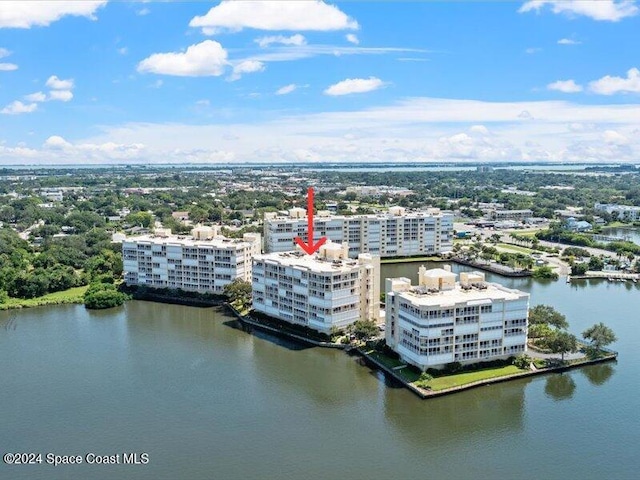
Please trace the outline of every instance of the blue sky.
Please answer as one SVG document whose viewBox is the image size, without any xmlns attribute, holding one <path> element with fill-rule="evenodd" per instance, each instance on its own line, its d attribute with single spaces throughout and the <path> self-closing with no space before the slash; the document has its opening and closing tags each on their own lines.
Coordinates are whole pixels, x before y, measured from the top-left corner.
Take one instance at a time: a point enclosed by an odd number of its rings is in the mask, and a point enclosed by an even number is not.
<svg viewBox="0 0 640 480">
<path fill-rule="evenodd" d="M 487 160 L 637 161 L 640 150 L 640 3 L 631 0 L 495 2 L 367 2 L 273 1 L 259 2 L 9 1 L 0 1 L 0 164 L 59 163 L 408 161 Z"/>
</svg>

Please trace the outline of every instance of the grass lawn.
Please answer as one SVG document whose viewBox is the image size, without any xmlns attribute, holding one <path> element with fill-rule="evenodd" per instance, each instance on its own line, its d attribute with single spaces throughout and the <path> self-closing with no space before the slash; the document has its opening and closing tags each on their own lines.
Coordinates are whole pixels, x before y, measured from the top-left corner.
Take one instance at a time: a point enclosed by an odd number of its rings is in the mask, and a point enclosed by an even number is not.
<svg viewBox="0 0 640 480">
<path fill-rule="evenodd" d="M 406 363 L 396 359 L 384 355 L 376 351 L 373 350 L 366 352 L 367 355 L 381 363 L 387 367 L 391 369 L 402 365 L 406 365 Z M 395 370 L 393 371 L 400 376 L 408 382 L 414 382 L 418 380 L 419 374 L 409 367 L 404 368 Z"/>
<path fill-rule="evenodd" d="M 524 247 L 509 244 L 499 243 L 496 246 L 501 248 L 505 250 L 511 251 L 517 253 L 531 254 L 536 252 L 534 250 Z"/>
<path fill-rule="evenodd" d="M 0 304 L 0 309 L 27 308 L 48 305 L 62 304 L 83 303 L 83 296 L 88 287 L 89 286 L 81 286 L 62 291 L 52 293 L 39 297 L 31 299 L 27 299 L 9 298 L 6 303 Z"/>
<path fill-rule="evenodd" d="M 537 232 L 538 231 L 527 231 L 525 232 L 516 232 L 518 236 L 527 237 L 533 238 Z"/>
<path fill-rule="evenodd" d="M 620 227 L 625 227 L 632 228 L 634 227 L 633 223 L 626 223 L 619 221 L 615 221 L 606 225 L 604 228 L 611 227 L 611 228 Z"/>
<path fill-rule="evenodd" d="M 471 383 L 478 381 L 510 375 L 518 373 L 523 373 L 527 370 L 522 370 L 513 365 L 510 365 L 502 367 L 485 369 L 476 371 L 459 373 L 435 378 L 429 382 L 429 384 L 432 390 L 436 391 L 459 386 Z"/>
</svg>

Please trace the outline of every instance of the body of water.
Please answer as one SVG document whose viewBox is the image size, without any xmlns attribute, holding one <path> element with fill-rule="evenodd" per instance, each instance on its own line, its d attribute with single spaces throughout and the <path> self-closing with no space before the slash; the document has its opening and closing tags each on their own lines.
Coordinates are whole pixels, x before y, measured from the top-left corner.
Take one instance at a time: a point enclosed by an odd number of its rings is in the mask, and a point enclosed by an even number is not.
<svg viewBox="0 0 640 480">
<path fill-rule="evenodd" d="M 640 439 L 640 333 L 638 313 L 640 288 L 634 284 L 539 282 L 528 279 L 507 279 L 503 283 L 531 292 L 532 304 L 549 303 L 567 315 L 574 333 L 602 320 L 617 332 L 619 361 L 559 374 L 519 380 L 425 401 L 386 382 L 382 374 L 372 371 L 341 351 L 305 347 L 266 335 L 244 333 L 221 309 L 197 308 L 132 301 L 122 308 L 100 312 L 87 311 L 81 306 L 48 307 L 0 313 L 0 364 L 4 366 L 0 381 L 0 444 L 4 452 L 36 452 L 63 455 L 149 453 L 147 465 L 87 465 L 65 466 L 0 464 L 1 479 L 225 479 L 441 479 L 636 479 L 640 461 L 636 448 Z M 409 276 L 420 264 L 383 266 L 384 275 Z"/>
<path fill-rule="evenodd" d="M 603 229 L 603 234 L 617 237 L 626 238 L 635 243 L 640 245 L 640 230 L 636 228 L 620 227 L 608 227 Z"/>
</svg>

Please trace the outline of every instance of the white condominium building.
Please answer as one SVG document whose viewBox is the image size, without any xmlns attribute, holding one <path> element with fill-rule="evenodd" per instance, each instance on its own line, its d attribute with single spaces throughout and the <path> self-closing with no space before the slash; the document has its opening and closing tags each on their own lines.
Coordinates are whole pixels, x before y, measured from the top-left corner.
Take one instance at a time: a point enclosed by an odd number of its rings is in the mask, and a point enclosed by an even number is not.
<svg viewBox="0 0 640 480">
<path fill-rule="evenodd" d="M 229 239 L 219 235 L 218 227 L 197 227 L 192 230 L 192 237 L 171 235 L 171 231 L 167 229 L 156 229 L 155 234 L 124 238 L 122 243 L 124 278 L 127 285 L 143 285 L 155 288 L 173 288 L 192 291 L 222 294 L 225 286 L 238 278 L 247 281 L 251 281 L 251 258 L 261 252 L 261 238 L 259 234 L 246 233 L 242 239 Z"/>
<path fill-rule="evenodd" d="M 460 273 L 460 283 L 456 282 L 456 275 L 449 270 L 419 268 L 419 286 L 413 286 L 408 278 L 386 278 L 386 341 L 388 346 L 398 353 L 403 360 L 423 370 L 440 367 L 450 362 L 472 363 L 509 357 L 526 351 L 529 294 L 493 283 L 484 282 L 484 274 L 478 272 Z"/>
<path fill-rule="evenodd" d="M 357 259 L 347 258 L 347 244 L 340 245 L 327 241 L 315 255 L 308 255 L 300 251 L 294 251 L 259 255 L 253 258 L 252 277 L 253 307 L 255 311 L 294 324 L 302 325 L 325 334 L 330 334 L 332 327 L 341 329 L 350 325 L 360 319 L 378 320 L 380 311 L 380 258 L 369 254 L 360 254 Z"/>
<path fill-rule="evenodd" d="M 597 212 L 607 213 L 611 215 L 620 220 L 627 221 L 636 221 L 640 220 L 640 207 L 636 206 L 621 205 L 615 204 L 604 204 L 596 203 L 593 209 Z"/>
<path fill-rule="evenodd" d="M 355 259 L 359 253 L 369 253 L 383 257 L 426 255 L 443 253 L 453 250 L 453 214 L 443 213 L 436 209 L 426 211 L 408 212 L 402 207 L 391 207 L 387 213 L 348 216 L 332 215 L 327 211 L 319 211 L 314 218 L 314 242 L 324 236 L 334 242 L 348 244 L 348 256 Z M 295 248 L 294 238 L 298 236 L 306 241 L 307 223 L 306 210 L 299 208 L 290 209 L 288 216 L 279 216 L 274 213 L 265 214 L 264 226 L 265 248 L 266 252 L 276 252 L 289 251 Z"/>
</svg>

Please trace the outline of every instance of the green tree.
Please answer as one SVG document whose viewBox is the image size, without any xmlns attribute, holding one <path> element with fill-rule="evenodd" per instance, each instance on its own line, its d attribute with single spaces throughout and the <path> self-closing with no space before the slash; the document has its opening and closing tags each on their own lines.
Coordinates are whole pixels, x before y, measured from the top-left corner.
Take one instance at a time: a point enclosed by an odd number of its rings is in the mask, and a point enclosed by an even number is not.
<svg viewBox="0 0 640 480">
<path fill-rule="evenodd" d="M 153 221 L 153 215 L 148 212 L 135 212 L 128 215 L 124 220 L 129 224 L 138 226 L 140 225 L 144 227 L 144 228 L 148 228 L 152 225 Z"/>
<path fill-rule="evenodd" d="M 119 292 L 113 284 L 105 283 L 92 283 L 84 295 L 84 304 L 87 309 L 104 309 L 111 308 L 122 305 L 128 298 L 124 293 Z"/>
<path fill-rule="evenodd" d="M 230 303 L 235 304 L 242 309 L 246 308 L 250 303 L 252 292 L 252 288 L 250 283 L 241 279 L 237 278 L 224 287 L 224 293 L 229 299 Z"/>
<path fill-rule="evenodd" d="M 8 293 L 4 290 L 0 290 L 0 304 L 5 303 L 8 299 Z"/>
<path fill-rule="evenodd" d="M 564 354 L 571 352 L 576 352 L 578 348 L 576 337 L 568 332 L 560 330 L 558 331 L 554 331 L 552 335 L 547 338 L 545 343 L 548 349 L 553 353 L 560 353 L 562 361 L 564 361 Z"/>
<path fill-rule="evenodd" d="M 358 320 L 352 325 L 351 330 L 358 340 L 365 340 L 376 336 L 379 330 L 377 326 L 374 321 L 370 320 Z"/>
<path fill-rule="evenodd" d="M 604 266 L 604 262 L 602 258 L 596 256 L 592 256 L 589 261 L 588 268 L 593 271 L 598 271 L 603 270 Z"/>
<path fill-rule="evenodd" d="M 536 306 L 529 310 L 529 325 L 546 324 L 554 327 L 557 329 L 566 329 L 570 326 L 564 315 L 560 313 L 551 306 L 541 304 Z"/>
<path fill-rule="evenodd" d="M 594 325 L 582 333 L 583 338 L 592 342 L 594 348 L 599 351 L 602 348 L 616 341 L 617 339 L 612 329 L 601 322 Z"/>
<path fill-rule="evenodd" d="M 433 376 L 426 372 L 422 372 L 420 375 L 419 379 L 414 384 L 420 388 L 426 389 L 430 389 L 430 387 L 429 383 L 433 380 Z"/>
</svg>

